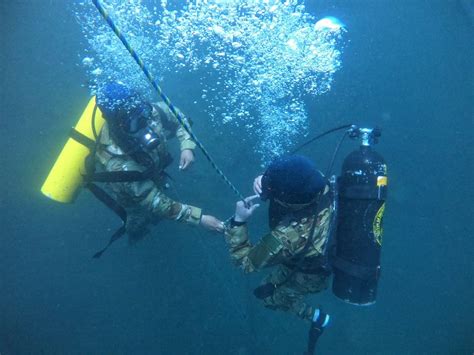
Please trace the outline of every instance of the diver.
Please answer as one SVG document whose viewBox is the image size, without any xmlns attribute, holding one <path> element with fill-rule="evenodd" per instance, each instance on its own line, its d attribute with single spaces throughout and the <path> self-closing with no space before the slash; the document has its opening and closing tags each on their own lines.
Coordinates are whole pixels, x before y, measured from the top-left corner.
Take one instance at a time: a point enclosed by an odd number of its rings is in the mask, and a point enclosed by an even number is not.
<svg viewBox="0 0 474 355">
<path fill-rule="evenodd" d="M 167 147 L 167 139 L 173 136 L 178 137 L 181 151 L 179 165 L 180 170 L 187 169 L 194 160 L 193 151 L 196 145 L 168 108 L 163 102 L 151 103 L 144 100 L 139 94 L 120 82 L 109 82 L 97 94 L 97 106 L 101 111 L 106 121 L 98 136 L 98 142 L 93 157 L 92 171 L 87 178 L 92 181 L 104 182 L 107 192 L 126 212 L 124 231 L 129 237 L 129 241 L 134 242 L 145 236 L 149 231 L 149 226 L 164 218 L 193 225 L 199 225 L 209 230 L 223 232 L 223 223 L 213 216 L 203 214 L 200 208 L 172 200 L 164 192 L 167 175 L 164 169 L 173 161 Z"/>
<path fill-rule="evenodd" d="M 264 174 L 255 178 L 253 187 L 256 195 L 248 197 L 243 201 L 237 202 L 234 216 L 227 224 L 225 232 L 226 241 L 229 247 L 232 261 L 248 273 L 271 267 L 272 271 L 254 291 L 255 296 L 263 301 L 264 306 L 271 309 L 291 312 L 300 318 L 311 322 L 310 332 L 317 338 L 329 321 L 329 316 L 318 308 L 308 305 L 304 300 L 305 295 L 317 293 L 327 288 L 331 271 L 326 251 L 328 246 L 332 213 L 330 188 L 324 176 L 308 158 L 297 154 L 276 159 L 268 167 Z M 269 200 L 269 223 L 270 231 L 255 246 L 250 243 L 246 222 L 260 205 L 255 201 L 259 198 L 264 201 Z"/>
</svg>

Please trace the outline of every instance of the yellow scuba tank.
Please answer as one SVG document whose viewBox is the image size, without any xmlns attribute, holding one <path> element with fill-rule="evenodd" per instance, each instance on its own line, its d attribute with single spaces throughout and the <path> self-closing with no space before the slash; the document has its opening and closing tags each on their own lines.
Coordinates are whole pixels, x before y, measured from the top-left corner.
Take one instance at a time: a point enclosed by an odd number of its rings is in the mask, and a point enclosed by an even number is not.
<svg viewBox="0 0 474 355">
<path fill-rule="evenodd" d="M 70 136 L 44 183 L 41 190 L 44 195 L 58 202 L 69 203 L 73 202 L 80 190 L 85 172 L 85 160 L 90 152 L 90 146 L 95 143 L 96 139 L 95 133 L 99 133 L 105 121 L 100 110 L 96 105 L 95 95 L 90 100 L 74 128 Z"/>
</svg>

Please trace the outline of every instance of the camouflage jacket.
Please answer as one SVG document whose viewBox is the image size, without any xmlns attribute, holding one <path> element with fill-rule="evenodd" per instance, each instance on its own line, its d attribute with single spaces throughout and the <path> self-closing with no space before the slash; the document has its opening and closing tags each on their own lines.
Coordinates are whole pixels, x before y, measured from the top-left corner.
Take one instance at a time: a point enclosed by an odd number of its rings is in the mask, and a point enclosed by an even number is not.
<svg viewBox="0 0 474 355">
<path fill-rule="evenodd" d="M 174 201 L 169 198 L 163 193 L 164 177 L 163 171 L 170 161 L 167 145 L 167 138 L 166 131 L 176 136 L 180 142 L 181 151 L 187 149 L 194 149 L 196 145 L 190 136 L 177 120 L 164 103 L 153 104 L 153 115 L 149 125 L 157 134 L 161 143 L 149 154 L 155 165 L 155 170 L 152 178 L 148 180 L 116 183 L 107 183 L 106 187 L 111 194 L 127 211 L 129 215 L 138 219 L 144 223 L 152 221 L 156 217 L 172 219 L 198 225 L 201 217 L 201 209 Z M 105 172 L 136 171 L 144 172 L 146 168 L 124 153 L 111 137 L 106 122 L 100 133 L 99 144 L 96 153 L 96 170 Z"/>
<path fill-rule="evenodd" d="M 320 200 L 317 215 L 317 219 L 312 240 L 312 244 L 305 250 L 304 255 L 301 255 L 304 249 L 311 231 L 313 222 L 315 216 L 310 213 L 307 216 L 298 218 L 289 218 L 282 221 L 259 241 L 256 245 L 252 245 L 249 240 L 247 225 L 230 227 L 226 228 L 226 241 L 229 247 L 232 261 L 246 272 L 250 272 L 257 271 L 263 268 L 280 264 L 286 265 L 290 267 L 298 265 L 301 257 L 308 261 L 317 259 L 324 255 L 328 240 L 332 212 L 329 188 L 327 185 Z"/>
</svg>

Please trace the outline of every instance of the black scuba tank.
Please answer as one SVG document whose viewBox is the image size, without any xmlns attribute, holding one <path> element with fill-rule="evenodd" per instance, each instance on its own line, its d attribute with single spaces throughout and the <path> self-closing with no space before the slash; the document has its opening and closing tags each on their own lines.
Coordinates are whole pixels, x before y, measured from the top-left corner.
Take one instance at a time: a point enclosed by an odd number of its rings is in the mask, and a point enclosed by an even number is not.
<svg viewBox="0 0 474 355">
<path fill-rule="evenodd" d="M 363 138 L 361 148 L 347 155 L 343 163 L 341 175 L 338 179 L 338 213 L 336 235 L 336 252 L 332 259 L 332 263 L 334 274 L 332 290 L 336 296 L 346 302 L 357 305 L 369 305 L 375 303 L 378 281 L 380 274 L 380 260 L 383 228 L 382 224 L 387 193 L 387 167 L 381 155 L 374 151 L 371 145 L 381 133 L 377 130 L 367 129 L 359 129 L 350 136 Z"/>
</svg>

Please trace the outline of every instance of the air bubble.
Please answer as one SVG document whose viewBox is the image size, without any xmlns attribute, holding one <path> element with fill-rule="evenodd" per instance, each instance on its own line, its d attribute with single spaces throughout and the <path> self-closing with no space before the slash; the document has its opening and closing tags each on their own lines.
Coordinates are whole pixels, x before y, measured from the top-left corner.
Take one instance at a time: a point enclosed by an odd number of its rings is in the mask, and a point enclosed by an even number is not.
<svg viewBox="0 0 474 355">
<path fill-rule="evenodd" d="M 345 28 L 339 20 L 328 17 L 318 21 L 296 0 L 201 0 L 185 0 L 186 6 L 177 10 L 169 10 L 167 0 L 161 0 L 160 6 L 147 8 L 144 0 L 107 0 L 107 6 L 114 20 L 148 68 L 159 79 L 173 80 L 175 75 L 190 75 L 183 80 L 191 80 L 200 87 L 203 110 L 209 113 L 209 124 L 219 128 L 221 123 L 229 123 L 228 130 L 246 130 L 250 141 L 257 141 L 255 149 L 261 156 L 263 162 L 287 151 L 297 138 L 305 134 L 308 121 L 304 100 L 306 96 L 319 96 L 330 90 L 334 74 L 341 66 L 341 50 Z M 83 1 L 76 5 L 75 13 L 88 45 L 83 56 L 82 63 L 89 76 L 91 93 L 100 90 L 106 79 L 115 80 L 119 79 L 151 99 L 155 97 L 149 90 L 149 84 L 141 71 L 112 31 L 89 2 Z"/>
</svg>

